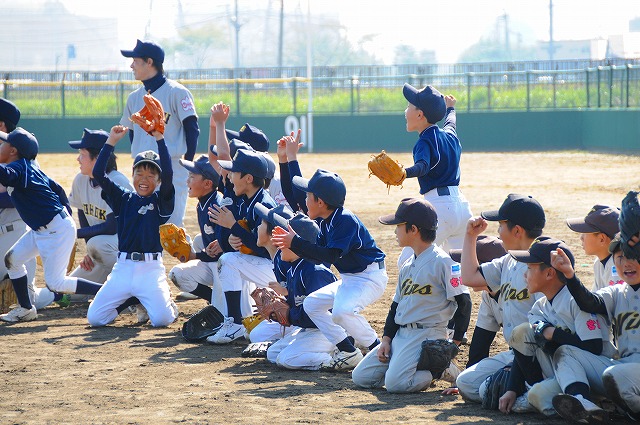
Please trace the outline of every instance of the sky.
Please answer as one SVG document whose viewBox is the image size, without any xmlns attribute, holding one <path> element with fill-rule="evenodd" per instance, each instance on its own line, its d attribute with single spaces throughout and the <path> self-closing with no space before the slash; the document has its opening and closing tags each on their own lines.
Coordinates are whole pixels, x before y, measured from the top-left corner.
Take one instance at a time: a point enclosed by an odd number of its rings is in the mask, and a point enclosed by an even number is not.
<svg viewBox="0 0 640 425">
<path fill-rule="evenodd" d="M 438 63 L 453 63 L 465 49 L 495 28 L 497 18 L 505 14 L 509 17 L 509 34 L 517 39 L 517 34 L 543 41 L 549 41 L 549 0 L 454 0 L 442 1 L 424 0 L 284 0 L 285 11 L 307 11 L 309 1 L 312 18 L 317 13 L 337 16 L 345 34 L 354 44 L 362 43 L 363 48 L 373 51 L 386 63 L 391 63 L 395 46 L 401 44 L 413 46 L 417 51 L 434 49 Z M 108 1 L 60 0 L 73 13 L 90 16 L 117 17 L 119 38 L 123 48 L 132 48 L 136 38 L 143 38 L 148 24 L 151 38 L 166 38 L 176 34 L 175 19 L 180 2 L 184 10 L 193 10 L 224 13 L 233 11 L 234 0 L 112 0 Z M 640 0 L 553 0 L 554 39 L 589 39 L 628 32 L 629 19 L 640 16 Z M 240 12 L 270 7 L 277 16 L 280 6 L 280 0 L 238 0 Z"/>
</svg>

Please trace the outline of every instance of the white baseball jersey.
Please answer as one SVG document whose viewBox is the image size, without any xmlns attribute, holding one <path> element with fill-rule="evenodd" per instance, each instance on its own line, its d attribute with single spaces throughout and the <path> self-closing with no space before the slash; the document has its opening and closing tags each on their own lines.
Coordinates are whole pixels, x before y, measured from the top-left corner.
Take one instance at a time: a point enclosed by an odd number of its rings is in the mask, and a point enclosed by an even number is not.
<svg viewBox="0 0 640 425">
<path fill-rule="evenodd" d="M 618 275 L 613 260 L 613 256 L 609 256 L 604 265 L 598 258 L 595 259 L 593 267 L 594 269 L 594 283 L 592 289 L 594 292 L 600 289 L 611 285 L 620 284 L 624 282 Z"/>
<path fill-rule="evenodd" d="M 609 317 L 615 327 L 617 344 L 620 357 L 625 357 L 640 352 L 640 290 L 635 290 L 625 282 L 621 284 L 614 285 L 603 288 L 595 292 L 603 298 Z"/>
<path fill-rule="evenodd" d="M 542 297 L 542 294 L 530 294 L 526 285 L 524 274 L 527 268 L 527 264 L 516 261 L 511 255 L 507 254 L 504 256 L 496 259 L 491 262 L 481 264 L 481 271 L 489 288 L 493 291 L 500 290 L 498 303 L 502 310 L 503 328 L 504 337 L 506 341 L 510 340 L 513 329 L 520 324 L 528 321 L 527 314 L 536 300 Z"/>
<path fill-rule="evenodd" d="M 98 184 L 92 185 L 89 176 L 81 174 L 77 174 L 72 184 L 72 188 L 68 198 L 71 206 L 83 211 L 90 226 L 101 224 L 106 220 L 106 216 L 112 212 L 106 201 L 101 197 L 102 189 Z M 113 170 L 107 174 L 108 178 L 120 186 L 129 190 L 133 191 L 133 187 L 126 176 L 117 170 Z"/>
<path fill-rule="evenodd" d="M 462 284 L 460 277 L 460 264 L 456 263 L 439 247 L 433 245 L 417 257 L 413 256 L 407 260 L 400 271 L 398 283 L 393 301 L 398 303 L 395 318 L 396 324 L 401 325 L 416 323 L 436 328 L 446 328 L 448 322 L 452 317 L 457 307 L 454 296 L 469 292 L 468 288 Z"/>
<path fill-rule="evenodd" d="M 184 86 L 170 79 L 166 79 L 166 83 L 151 94 L 160 101 L 164 109 L 166 122 L 164 135 L 170 156 L 174 158 L 178 158 L 185 154 L 187 148 L 184 129 L 182 123 L 184 119 L 192 115 L 197 116 L 192 95 Z M 129 95 L 120 124 L 135 131 L 131 148 L 131 152 L 133 159 L 139 153 L 149 149 L 157 152 L 157 144 L 154 137 L 148 134 L 137 125 L 131 122 L 130 117 L 133 113 L 138 112 L 144 105 L 143 97 L 146 93 L 143 85 Z"/>
</svg>

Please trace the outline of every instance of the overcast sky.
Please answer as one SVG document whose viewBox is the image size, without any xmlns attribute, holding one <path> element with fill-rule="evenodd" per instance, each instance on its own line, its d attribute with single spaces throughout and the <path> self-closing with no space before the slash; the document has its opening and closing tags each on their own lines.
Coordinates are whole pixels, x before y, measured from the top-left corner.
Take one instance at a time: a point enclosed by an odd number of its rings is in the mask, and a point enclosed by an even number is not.
<svg viewBox="0 0 640 425">
<path fill-rule="evenodd" d="M 315 13 L 330 14 L 338 17 L 347 37 L 356 44 L 369 34 L 364 47 L 372 50 L 387 63 L 392 62 L 394 45 L 407 44 L 419 50 L 435 50 L 437 61 L 444 63 L 455 62 L 462 51 L 496 28 L 496 19 L 507 13 L 511 37 L 519 36 L 532 40 L 549 40 L 549 0 L 455 0 L 443 1 L 421 0 L 311 0 L 310 10 L 312 17 Z M 106 1 L 60 0 L 71 12 L 90 16 L 117 17 L 120 42 L 123 48 L 132 48 L 136 38 L 143 38 L 148 23 L 151 37 L 160 39 L 174 35 L 178 5 L 191 14 L 195 11 L 224 14 L 233 12 L 234 0 L 114 0 Z M 554 16 L 554 39 L 589 39 L 627 32 L 630 18 L 640 17 L 640 0 L 553 0 Z M 239 0 L 239 12 L 270 8 L 275 16 L 279 14 L 280 0 Z M 307 0 L 284 0 L 285 11 L 307 13 Z"/>
</svg>

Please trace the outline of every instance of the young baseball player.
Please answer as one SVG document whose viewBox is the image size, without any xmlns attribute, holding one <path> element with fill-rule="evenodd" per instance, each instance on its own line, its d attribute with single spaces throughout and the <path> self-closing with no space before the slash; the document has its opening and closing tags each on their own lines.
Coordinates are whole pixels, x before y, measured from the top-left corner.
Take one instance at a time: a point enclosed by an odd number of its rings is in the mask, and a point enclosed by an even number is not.
<svg viewBox="0 0 640 425">
<path fill-rule="evenodd" d="M 372 349 L 380 343 L 375 331 L 360 313 L 365 307 L 378 299 L 384 292 L 388 279 L 384 261 L 385 255 L 378 247 L 368 230 L 355 214 L 344 208 L 346 193 L 346 187 L 342 179 L 335 173 L 319 168 L 309 180 L 297 176 L 293 178 L 293 185 L 300 190 L 307 192 L 306 203 L 309 217 L 320 222 L 320 232 L 316 245 L 304 240 L 291 231 L 279 227 L 274 230 L 272 241 L 279 249 L 291 249 L 296 255 L 316 263 L 333 264 L 340 274 L 341 280 L 317 290 L 305 299 L 305 311 L 331 343 L 336 345 L 337 349 L 331 361 L 323 364 L 322 369 L 339 370 L 353 369 L 363 357 L 362 353 L 349 339 L 345 331 L 359 344 Z M 344 331 L 328 325 L 331 320 L 342 327 Z"/>
<path fill-rule="evenodd" d="M 240 252 L 226 252 L 220 258 L 220 278 L 227 306 L 228 315 L 222 328 L 215 334 L 207 338 L 208 342 L 215 344 L 226 344 L 245 336 L 245 329 L 242 323 L 241 298 L 243 289 L 249 281 L 260 287 L 266 287 L 271 282 L 275 281 L 272 262 L 266 249 L 257 245 L 257 230 L 261 220 L 254 210 L 256 204 L 260 203 L 273 209 L 276 205 L 264 188 L 264 180 L 267 175 L 267 163 L 263 155 L 254 151 L 243 149 L 237 151 L 232 161 L 217 160 L 219 166 L 230 172 L 230 179 L 235 195 L 240 198 L 237 219 L 229 208 L 214 206 L 210 211 L 211 220 L 218 225 L 231 230 L 230 245 Z M 240 220 L 244 220 L 249 231 L 242 227 Z"/>
<path fill-rule="evenodd" d="M 300 141 L 301 129 L 296 134 L 286 135 L 279 139 L 277 145 L 277 154 L 279 162 L 279 166 L 282 190 L 283 195 L 290 207 L 295 211 L 301 211 L 306 214 L 307 213 L 306 200 L 306 192 L 296 189 L 293 185 L 292 180 L 294 176 L 302 176 L 299 164 L 297 159 L 297 155 L 302 144 Z"/>
<path fill-rule="evenodd" d="M 430 370 L 417 370 L 422 341 L 427 340 L 447 339 L 447 325 L 457 309 L 462 312 L 456 319 L 454 340 L 460 341 L 468 327 L 471 310 L 471 300 L 469 292 L 460 279 L 460 265 L 452 260 L 447 254 L 434 244 L 438 223 L 436 211 L 427 200 L 416 198 L 407 198 L 402 200 L 395 213 L 379 217 L 379 222 L 385 225 L 395 225 L 395 236 L 400 247 L 409 246 L 415 254 L 404 263 L 399 273 L 395 295 L 387 316 L 381 343 L 370 351 L 352 372 L 352 379 L 356 385 L 366 388 L 379 388 L 384 385 L 388 392 L 405 393 L 421 391 L 428 387 L 434 379 L 442 378 L 454 382 L 458 371 L 454 363 L 449 367 L 456 372 L 445 373 L 441 376 L 434 376 Z"/>
<path fill-rule="evenodd" d="M 76 238 L 76 225 L 67 210 L 68 200 L 64 191 L 60 186 L 32 164 L 38 152 L 38 142 L 34 135 L 19 127 L 8 134 L 0 132 L 0 184 L 11 188 L 9 192 L 13 203 L 20 216 L 29 228 L 5 254 L 4 261 L 20 305 L 8 313 L 0 316 L 0 320 L 10 322 L 31 321 L 37 319 L 37 309 L 32 303 L 29 294 L 27 272 L 25 263 L 39 255 L 42 259 L 45 282 L 50 291 L 64 293 L 75 293 L 92 295 L 98 292 L 100 285 L 81 278 L 66 276 L 66 270 L 70 254 Z"/>
<path fill-rule="evenodd" d="M 198 199 L 196 210 L 200 232 L 194 239 L 192 246 L 193 250 L 187 262 L 174 266 L 169 273 L 168 277 L 181 291 L 212 303 L 219 310 L 224 313 L 226 309 L 226 304 L 222 295 L 218 273 L 218 265 L 217 261 L 223 251 L 218 239 L 217 225 L 211 222 L 209 218 L 209 207 L 221 204 L 222 196 L 217 190 L 219 176 L 210 163 L 208 157 L 203 155 L 196 162 L 180 160 L 180 164 L 190 172 L 187 182 L 189 189 L 189 197 Z"/>
<path fill-rule="evenodd" d="M 290 369 L 318 370 L 324 362 L 330 361 L 335 347 L 324 335 L 306 313 L 303 302 L 309 294 L 338 280 L 325 265 L 317 265 L 299 257 L 289 249 L 282 249 L 280 258 L 282 262 L 289 263 L 284 276 L 278 276 L 280 267 L 276 267 L 276 279 L 284 285 L 281 290 L 290 306 L 289 317 L 292 326 L 288 327 L 289 331 L 279 340 L 271 345 L 267 351 L 267 359 L 279 366 Z M 299 214 L 294 215 L 288 209 L 276 208 L 271 210 L 259 203 L 255 211 L 263 218 L 258 230 L 259 244 L 266 247 L 274 257 L 277 249 L 270 241 L 273 228 L 277 226 L 286 227 L 290 226 L 304 240 L 314 243 L 319 232 L 318 225 L 306 216 Z M 263 321 L 258 326 L 262 325 L 267 321 Z"/>
<path fill-rule="evenodd" d="M 427 86 L 419 90 L 408 84 L 404 84 L 403 94 L 408 102 L 405 114 L 407 132 L 418 132 L 419 138 L 413 149 L 414 165 L 405 170 L 407 178 L 417 178 L 420 186 L 420 194 L 433 205 L 438 214 L 439 226 L 435 243 L 447 251 L 451 248 L 461 248 L 467 222 L 472 216 L 469 204 L 459 189 L 461 145 L 456 132 L 456 113 L 454 107 L 456 100 L 452 95 L 444 96 L 432 86 Z M 436 124 L 444 117 L 445 123 L 441 130 Z M 404 249 L 401 260 L 411 254 Z"/>
<path fill-rule="evenodd" d="M 461 262 L 461 277 L 466 286 L 494 292 L 500 291 L 498 305 L 502 312 L 504 338 L 508 342 L 514 328 L 522 323 L 528 323 L 528 313 L 536 299 L 541 296 L 529 292 L 524 277 L 526 265 L 517 261 L 508 254 L 487 263 L 480 264 L 477 257 L 477 237 L 485 231 L 489 221 L 498 221 L 498 234 L 506 250 L 527 249 L 536 238 L 540 236 L 545 225 L 545 214 L 541 205 L 531 196 L 510 193 L 498 210 L 481 212 L 481 217 L 475 217 L 469 220 L 463 246 Z M 506 367 L 513 361 L 513 352 L 508 350 L 482 360 L 463 371 L 457 378 L 456 383 L 461 395 L 467 400 L 475 402 L 482 402 L 481 384 L 498 369 Z"/>
<path fill-rule="evenodd" d="M 614 264 L 612 256 L 609 252 L 609 246 L 612 240 L 619 231 L 618 219 L 619 219 L 619 209 L 615 207 L 600 205 L 595 205 L 585 217 L 567 219 L 566 223 L 569 228 L 575 232 L 580 233 L 580 239 L 584 250 L 587 255 L 592 255 L 596 257 L 593 267 L 594 269 L 594 282 L 592 290 L 595 291 L 603 287 L 624 282 L 618 275 Z"/>
<path fill-rule="evenodd" d="M 144 42 L 137 40 L 136 46 L 131 50 L 120 50 L 123 57 L 132 58 L 131 66 L 135 79 L 142 82 L 143 86 L 137 89 L 130 94 L 127 100 L 120 123 L 130 130 L 131 148 L 132 159 L 143 151 L 150 150 L 157 151 L 155 139 L 130 120 L 132 114 L 139 111 L 144 105 L 143 96 L 149 92 L 162 104 L 165 114 L 165 135 L 174 173 L 173 180 L 176 193 L 175 200 L 175 207 L 169 222 L 181 227 L 183 222 L 188 194 L 187 181 L 188 175 L 187 170 L 179 165 L 178 160 L 182 157 L 186 160 L 192 161 L 196 152 L 199 133 L 198 119 L 192 94 L 181 84 L 165 76 L 163 66 L 165 53 L 162 48 L 154 42 Z"/>
<path fill-rule="evenodd" d="M 564 394 L 554 397 L 553 405 L 558 413 L 565 419 L 591 421 L 602 417 L 602 411 L 589 400 L 591 393 L 603 394 L 610 398 L 635 421 L 640 420 L 640 323 L 638 311 L 640 310 L 640 265 L 637 260 L 626 258 L 621 248 L 622 241 L 618 234 L 611 243 L 610 250 L 614 258 L 614 262 L 624 282 L 620 284 L 606 286 L 592 293 L 583 286 L 575 273 L 567 254 L 559 249 L 552 259 L 553 266 L 564 274 L 567 280 L 567 287 L 579 307 L 587 313 L 606 315 L 615 327 L 618 355 L 616 359 L 604 355 L 599 355 L 573 347 L 561 347 L 554 358 L 554 366 L 559 384 Z"/>
<path fill-rule="evenodd" d="M 159 226 L 167 222 L 173 210 L 174 194 L 171 161 L 162 133 L 153 131 L 159 155 L 153 151 L 143 152 L 136 156 L 133 166 L 133 185 L 135 193 L 117 185 L 105 173 L 108 160 L 114 150 L 116 144 L 126 133 L 126 128 L 122 126 L 114 126 L 111 130 L 109 137 L 101 150 L 93 170 L 93 175 L 102 188 L 104 196 L 113 212 L 117 221 L 119 254 L 117 261 L 105 284 L 96 295 L 88 310 L 87 319 L 91 326 L 103 326 L 109 324 L 128 306 L 140 303 L 146 311 L 152 326 L 165 326 L 171 323 L 177 318 L 178 312 L 175 304 L 172 300 L 162 259 L 162 247 L 159 234 Z"/>
<path fill-rule="evenodd" d="M 513 330 L 509 342 L 515 356 L 509 379 L 508 389 L 500 399 L 500 410 L 504 413 L 510 413 L 517 397 L 525 391 L 524 383 L 532 385 L 554 376 L 559 383 L 564 380 L 565 375 L 571 375 L 573 371 L 553 368 L 552 359 L 562 355 L 563 347 L 570 346 L 596 354 L 605 353 L 612 356 L 616 350 L 609 341 L 610 333 L 603 317 L 581 311 L 565 284 L 566 280 L 564 275 L 552 265 L 552 253 L 565 252 L 567 262 L 574 266 L 574 257 L 567 245 L 559 240 L 546 237 L 538 237 L 527 250 L 510 250 L 509 254 L 519 262 L 526 264 L 525 280 L 530 293 L 540 293 L 545 296 L 537 300 L 529 312 L 529 323 L 523 323 Z M 557 394 L 560 390 L 559 386 L 550 394 Z M 548 381 L 542 385 L 549 385 Z"/>
</svg>

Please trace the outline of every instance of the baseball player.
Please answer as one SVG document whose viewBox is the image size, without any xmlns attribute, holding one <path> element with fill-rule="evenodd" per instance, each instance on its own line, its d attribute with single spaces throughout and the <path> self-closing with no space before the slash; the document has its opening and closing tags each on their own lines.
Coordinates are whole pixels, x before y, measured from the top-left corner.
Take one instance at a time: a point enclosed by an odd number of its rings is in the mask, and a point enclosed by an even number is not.
<svg viewBox="0 0 640 425">
<path fill-rule="evenodd" d="M 433 205 L 437 212 L 439 223 L 435 244 L 440 245 L 444 250 L 461 248 L 467 222 L 472 216 L 469 204 L 459 189 L 461 145 L 456 133 L 456 113 L 454 107 L 456 100 L 452 95 L 444 96 L 430 85 L 419 90 L 408 84 L 404 84 L 403 94 L 408 102 L 405 114 L 407 132 L 418 132 L 419 138 L 413 149 L 414 165 L 405 170 L 407 178 L 417 178 L 420 186 L 420 194 Z M 401 255 L 399 262 L 403 262 L 411 254 L 406 248 Z M 441 130 L 436 123 L 445 118 L 445 124 Z"/>
<path fill-rule="evenodd" d="M 294 211 L 301 211 L 307 214 L 306 199 L 306 192 L 295 189 L 292 183 L 293 176 L 302 176 L 299 164 L 297 158 L 298 151 L 303 144 L 300 142 L 301 132 L 300 128 L 296 134 L 286 135 L 277 141 L 277 153 L 279 165 L 282 193 L 288 204 Z"/>
<path fill-rule="evenodd" d="M 487 221 L 498 221 L 498 234 L 503 243 L 505 249 L 527 249 L 535 239 L 541 235 L 545 224 L 545 214 L 541 205 L 531 196 L 510 193 L 498 210 L 481 212 L 481 217 L 475 217 L 469 220 L 463 246 L 461 262 L 461 277 L 466 286 L 495 292 L 500 291 L 498 305 L 502 312 L 503 337 L 508 341 L 514 328 L 522 323 L 528 323 L 528 312 L 540 294 L 531 294 L 527 288 L 524 276 L 526 265 L 517 261 L 508 254 L 487 263 L 479 264 L 476 251 L 477 236 L 483 233 L 488 225 Z M 475 402 L 482 402 L 481 384 L 498 369 L 506 367 L 513 362 L 513 352 L 508 350 L 482 360 L 463 371 L 457 378 L 456 383 L 461 395 L 467 400 Z"/>
<path fill-rule="evenodd" d="M 510 250 L 509 254 L 518 261 L 526 264 L 525 280 L 530 293 L 540 293 L 545 295 L 536 301 L 529 313 L 529 323 L 523 323 L 513 330 L 509 342 L 515 355 L 507 391 L 500 399 L 500 410 L 505 413 L 510 413 L 517 397 L 524 392 L 524 381 L 532 385 L 554 376 L 553 358 L 562 357 L 563 347 L 570 346 L 598 355 L 602 353 L 610 356 L 615 353 L 615 349 L 609 341 L 611 336 L 604 317 L 581 311 L 566 286 L 565 276 L 552 265 L 552 253 L 564 252 L 566 261 L 573 266 L 574 262 L 573 255 L 565 243 L 559 240 L 547 237 L 538 237 L 527 250 Z M 574 371 L 556 369 L 555 379 L 561 383 L 566 375 L 571 375 Z M 557 394 L 560 390 L 559 386 L 550 394 Z M 548 387 L 549 381 L 541 385 Z"/>
<path fill-rule="evenodd" d="M 112 322 L 125 308 L 140 303 L 145 309 L 152 326 L 165 326 L 173 322 L 178 316 L 178 310 L 171 297 L 162 259 L 162 247 L 159 234 L 159 226 L 167 222 L 173 210 L 174 192 L 172 182 L 172 162 L 162 134 L 157 131 L 153 132 L 157 145 L 158 154 L 150 150 L 135 156 L 133 167 L 133 185 L 135 193 L 117 185 L 106 174 L 107 163 L 117 143 L 126 133 L 126 128 L 122 126 L 114 126 L 96 161 L 92 174 L 102 188 L 104 196 L 112 210 L 117 221 L 118 239 L 118 259 L 104 285 L 96 295 L 88 310 L 87 319 L 91 326 L 103 326 Z"/>
<path fill-rule="evenodd" d="M 132 58 L 131 68 L 134 74 L 135 79 L 142 82 L 143 86 L 134 91 L 129 95 L 120 123 L 130 130 L 131 148 L 132 159 L 145 150 L 157 150 L 155 139 L 138 126 L 132 123 L 129 117 L 134 113 L 139 111 L 144 105 L 143 96 L 150 92 L 162 104 L 165 114 L 165 134 L 174 172 L 175 208 L 169 221 L 182 228 L 188 194 L 187 182 L 188 174 L 187 170 L 179 165 L 178 160 L 182 157 L 186 160 L 192 161 L 195 156 L 199 134 L 198 119 L 192 94 L 183 85 L 166 77 L 163 70 L 164 52 L 162 48 L 153 42 L 143 42 L 137 39 L 137 43 L 133 50 L 121 50 L 122 56 Z"/>
<path fill-rule="evenodd" d="M 74 293 L 92 295 L 98 292 L 100 285 L 81 278 L 66 276 L 67 264 L 76 239 L 76 226 L 69 213 L 68 200 L 63 189 L 32 163 L 38 152 L 38 142 L 34 135 L 19 127 L 8 134 L 0 133 L 0 179 L 0 184 L 7 187 L 13 203 L 20 216 L 29 228 L 7 252 L 3 258 L 20 305 L 8 313 L 0 316 L 0 320 L 10 322 L 31 321 L 37 319 L 37 309 L 32 303 L 29 293 L 27 271 L 25 264 L 39 254 L 42 260 L 46 285 L 50 291 L 62 293 Z"/>
<path fill-rule="evenodd" d="M 226 252 L 220 258 L 220 278 L 227 306 L 228 315 L 221 329 L 215 334 L 207 338 L 208 342 L 215 344 L 226 344 L 245 336 L 245 329 L 242 323 L 241 298 L 243 289 L 249 281 L 262 288 L 275 280 L 272 261 L 267 250 L 257 245 L 257 230 L 262 218 L 254 212 L 255 204 L 260 203 L 273 209 L 277 204 L 264 189 L 265 179 L 267 175 L 267 162 L 262 154 L 251 150 L 239 149 L 231 161 L 217 160 L 218 165 L 229 172 L 235 195 L 241 198 L 237 206 L 238 210 L 237 219 L 232 211 L 225 207 L 214 206 L 210 211 L 211 221 L 231 231 L 229 242 L 233 248 L 241 252 Z M 241 226 L 243 220 L 246 224 L 248 231 Z"/>
<path fill-rule="evenodd" d="M 395 225 L 395 235 L 400 247 L 410 246 L 415 254 L 400 269 L 395 295 L 386 320 L 381 343 L 370 351 L 352 372 L 352 379 L 356 385 L 366 388 L 378 388 L 384 385 L 388 392 L 401 393 L 417 392 L 427 388 L 434 379 L 443 379 L 454 382 L 459 371 L 453 362 L 441 376 L 433 376 L 429 370 L 417 370 L 422 341 L 427 340 L 447 339 L 447 324 L 457 310 L 462 312 L 456 319 L 454 339 L 458 346 L 468 326 L 471 312 L 471 300 L 469 291 L 460 281 L 460 265 L 452 260 L 447 254 L 434 244 L 438 223 L 436 211 L 428 201 L 418 198 L 407 198 L 402 200 L 395 213 L 379 217 L 380 224 Z"/>
<path fill-rule="evenodd" d="M 224 314 L 226 309 L 218 275 L 218 259 L 223 252 L 222 247 L 217 238 L 217 226 L 209 220 L 209 208 L 213 205 L 220 205 L 223 197 L 217 190 L 219 175 L 212 167 L 207 156 L 202 155 L 196 162 L 180 160 L 180 164 L 190 172 L 187 182 L 189 189 L 189 197 L 198 199 L 196 210 L 200 232 L 194 239 L 191 253 L 187 262 L 174 266 L 169 273 L 168 277 L 181 291 L 212 303 L 216 308 Z"/>
<path fill-rule="evenodd" d="M 584 250 L 587 255 L 594 255 L 596 258 L 593 265 L 594 271 L 594 283 L 592 289 L 594 291 L 610 285 L 623 283 L 623 281 L 617 273 L 612 256 L 609 252 L 609 246 L 614 237 L 619 231 L 618 221 L 620 212 L 618 208 L 604 205 L 595 205 L 585 217 L 567 219 L 566 223 L 569 228 L 575 232 L 580 233 L 580 239 Z"/>
<path fill-rule="evenodd" d="M 307 296 L 304 303 L 305 311 L 331 343 L 336 345 L 337 349 L 332 359 L 322 365 L 322 369 L 337 370 L 353 369 L 364 357 L 347 336 L 347 332 L 358 343 L 371 350 L 380 343 L 375 331 L 360 313 L 365 307 L 378 299 L 384 292 L 388 279 L 384 262 L 385 254 L 379 249 L 369 231 L 355 214 L 344 208 L 346 187 L 342 179 L 335 173 L 319 168 L 309 180 L 297 176 L 293 177 L 293 184 L 297 189 L 307 192 L 306 203 L 309 218 L 319 221 L 321 230 L 316 244 L 303 240 L 290 229 L 276 228 L 272 237 L 273 244 L 282 249 L 289 249 L 302 258 L 327 265 L 333 264 L 340 274 L 341 280 L 322 288 Z M 341 326 L 343 330 L 332 326 L 331 321 Z"/>
<path fill-rule="evenodd" d="M 614 325 L 619 357 L 615 359 L 572 347 L 561 347 L 554 358 L 554 367 L 560 387 L 565 394 L 554 397 L 553 406 L 562 417 L 572 420 L 583 419 L 587 421 L 602 416 L 589 400 L 590 392 L 607 395 L 635 421 L 640 420 L 640 338 L 638 314 L 640 307 L 640 265 L 637 260 L 626 258 L 621 249 L 621 240 L 619 236 L 612 241 L 610 249 L 624 283 L 606 286 L 593 293 L 589 292 L 580 282 L 575 273 L 567 254 L 559 249 L 552 259 L 553 267 L 561 271 L 567 279 L 567 287 L 579 307 L 587 313 L 606 315 Z"/>
<path fill-rule="evenodd" d="M 335 347 L 324 335 L 306 313 L 303 302 L 309 294 L 337 280 L 334 274 L 325 265 L 317 265 L 299 257 L 288 248 L 280 251 L 279 263 L 285 262 L 288 266 L 284 275 L 280 275 L 282 268 L 275 266 L 276 279 L 284 285 L 278 289 L 278 282 L 269 286 L 285 296 L 290 309 L 288 314 L 291 325 L 285 328 L 285 334 L 267 349 L 267 359 L 279 366 L 290 369 L 318 370 L 324 362 L 330 361 Z M 268 249 L 276 261 L 275 251 L 278 249 L 270 242 L 273 228 L 277 226 L 286 227 L 290 226 L 302 238 L 311 242 L 315 241 L 319 232 L 318 224 L 300 213 L 295 215 L 287 208 L 278 207 L 270 210 L 261 204 L 256 204 L 256 212 L 263 218 L 258 230 L 258 244 Z M 268 321 L 263 321 L 251 332 L 252 336 L 257 328 L 263 326 Z"/>
</svg>

